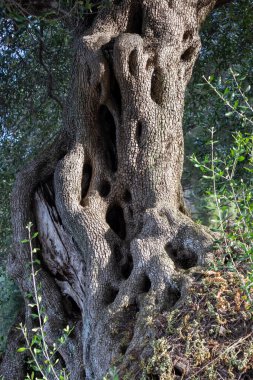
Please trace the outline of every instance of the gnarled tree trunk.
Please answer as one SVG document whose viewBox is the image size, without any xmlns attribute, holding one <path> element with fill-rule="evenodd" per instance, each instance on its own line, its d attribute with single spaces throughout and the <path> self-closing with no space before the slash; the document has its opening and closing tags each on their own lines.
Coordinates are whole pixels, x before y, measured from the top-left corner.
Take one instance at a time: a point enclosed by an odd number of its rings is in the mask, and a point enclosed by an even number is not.
<svg viewBox="0 0 253 380">
<path fill-rule="evenodd" d="M 138 380 L 138 363 L 130 360 L 135 352 L 143 360 L 148 355 L 146 340 L 152 338 L 152 327 L 147 321 L 152 314 L 168 311 L 179 302 L 187 287 L 186 269 L 203 264 L 211 243 L 210 236 L 192 221 L 185 211 L 180 181 L 183 163 L 183 145 L 182 122 L 185 89 L 200 48 L 199 28 L 203 19 L 215 4 L 215 0 L 116 0 L 112 8 L 98 12 L 91 27 L 75 41 L 76 52 L 73 70 L 73 79 L 65 111 L 65 126 L 50 147 L 18 175 L 12 198 L 15 251 L 10 257 L 9 268 L 23 293 L 33 292 L 28 265 L 29 253 L 20 241 L 27 236 L 26 224 L 32 220 L 39 235 L 43 264 L 36 280 L 42 284 L 42 303 L 48 316 L 46 339 L 50 345 L 56 340 L 65 324 L 75 325 L 75 329 L 65 345 L 60 348 L 61 363 L 66 365 L 73 380 L 84 379 L 101 380 L 114 361 L 122 356 L 121 374 L 136 367 L 135 371 Z M 25 368 L 20 365 L 17 372 L 17 355 L 11 364 L 6 354 L 1 370 L 6 379 L 23 379 Z M 25 323 L 32 328 L 31 310 L 25 300 Z M 24 355 L 19 354 L 19 359 L 24 361 Z"/>
</svg>

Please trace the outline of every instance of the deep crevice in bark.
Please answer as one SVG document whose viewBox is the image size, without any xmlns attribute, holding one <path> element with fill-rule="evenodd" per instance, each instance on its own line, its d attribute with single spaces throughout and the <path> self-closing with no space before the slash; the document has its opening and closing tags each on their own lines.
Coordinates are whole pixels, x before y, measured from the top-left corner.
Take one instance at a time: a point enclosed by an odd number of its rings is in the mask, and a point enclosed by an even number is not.
<svg viewBox="0 0 253 380">
<path fill-rule="evenodd" d="M 125 345 L 127 344 L 123 345 L 120 347 L 120 353 L 123 355 L 125 355 L 126 352 L 129 346 L 130 345 Z"/>
<path fill-rule="evenodd" d="M 163 296 L 162 304 L 161 308 L 161 312 L 170 311 L 180 299 L 181 297 L 181 293 L 179 289 L 175 288 L 169 288 Z"/>
<path fill-rule="evenodd" d="M 191 39 L 193 36 L 193 31 L 191 30 L 186 30 L 184 33 L 183 37 L 183 41 L 185 41 Z"/>
<path fill-rule="evenodd" d="M 191 61 L 191 60 L 194 55 L 196 50 L 195 47 L 191 46 L 181 55 L 181 60 L 187 62 Z"/>
<path fill-rule="evenodd" d="M 88 192 L 90 185 L 92 177 L 92 166 L 90 162 L 86 162 L 83 166 L 82 181 L 81 198 L 82 201 L 86 196 Z"/>
<path fill-rule="evenodd" d="M 106 220 L 112 230 L 123 240 L 125 239 L 126 235 L 126 225 L 124 217 L 124 213 L 122 207 L 118 204 L 114 204 L 110 206 L 109 207 L 106 214 Z"/>
<path fill-rule="evenodd" d="M 146 274 L 144 275 L 140 278 L 140 291 L 141 293 L 145 293 L 149 292 L 149 291 L 151 288 L 151 282 L 148 276 Z"/>
<path fill-rule="evenodd" d="M 104 294 L 104 302 L 106 306 L 107 306 L 114 302 L 115 299 L 119 291 L 120 290 L 116 289 L 110 285 L 107 285 L 107 289 L 105 289 Z"/>
<path fill-rule="evenodd" d="M 165 247 L 165 249 L 169 256 L 173 261 L 177 267 L 184 269 L 188 269 L 197 265 L 198 260 L 198 256 L 197 253 L 190 249 L 187 249 L 183 247 L 173 248 L 173 247 L 169 242 Z"/>
<path fill-rule="evenodd" d="M 121 252 L 120 247 L 118 244 L 115 244 L 113 248 L 113 255 L 116 262 L 117 263 L 118 263 L 122 260 L 123 256 Z"/>
<path fill-rule="evenodd" d="M 141 4 L 139 0 L 135 0 L 135 2 L 133 6 L 133 9 L 131 17 L 129 17 L 129 21 L 126 30 L 127 33 L 137 34 L 141 36 L 143 31 L 143 25 L 144 17 L 143 10 Z"/>
<path fill-rule="evenodd" d="M 112 98 L 113 101 L 116 106 L 119 113 L 119 114 L 121 113 L 122 103 L 122 96 L 121 94 L 119 85 L 113 70 L 111 70 L 110 73 L 110 91 Z"/>
<path fill-rule="evenodd" d="M 129 56 L 129 71 L 131 75 L 136 76 L 138 73 L 138 69 L 137 71 L 138 65 L 137 67 L 138 61 L 138 53 L 136 49 L 133 49 Z"/>
<path fill-rule="evenodd" d="M 99 128 L 102 138 L 104 149 L 105 160 L 108 167 L 112 172 L 116 172 L 118 165 L 117 151 L 116 142 L 116 127 L 114 119 L 111 113 L 106 105 L 101 105 L 99 109 L 98 116 Z"/>
<path fill-rule="evenodd" d="M 74 321 L 81 320 L 81 311 L 79 307 L 73 298 L 68 295 L 67 294 L 64 298 L 64 308 L 66 312 L 67 316 L 69 316 Z"/>
<path fill-rule="evenodd" d="M 122 96 L 121 94 L 119 85 L 115 75 L 114 68 L 114 64 L 113 55 L 115 39 L 116 38 L 112 38 L 109 42 L 101 47 L 101 50 L 108 64 L 109 72 L 109 79 L 110 93 L 112 101 L 113 101 L 116 106 L 119 113 L 121 113 L 122 101 Z"/>
<path fill-rule="evenodd" d="M 141 139 L 142 135 L 143 125 L 141 121 L 139 121 L 137 122 L 136 131 L 136 140 L 138 145 L 142 144 L 141 143 Z"/>
<path fill-rule="evenodd" d="M 131 255 L 128 255 L 125 262 L 121 265 L 121 274 L 124 280 L 128 279 L 131 274 L 131 273 L 133 269 L 133 259 Z"/>
<path fill-rule="evenodd" d="M 46 200 L 49 205 L 49 206 L 54 207 L 55 205 L 55 197 L 53 180 L 53 176 L 50 176 L 45 182 L 40 184 L 40 185 L 43 191 L 44 196 Z"/>
<path fill-rule="evenodd" d="M 123 201 L 127 203 L 131 202 L 132 198 L 131 192 L 127 189 L 126 189 L 123 195 Z"/>
<path fill-rule="evenodd" d="M 163 71 L 159 68 L 155 68 L 152 75 L 151 82 L 151 97 L 153 101 L 159 105 L 161 105 L 163 101 L 165 80 L 164 75 L 162 72 Z"/>
<path fill-rule="evenodd" d="M 100 196 L 104 198 L 108 196 L 111 190 L 111 185 L 109 181 L 105 180 L 100 184 L 99 191 Z"/>
</svg>

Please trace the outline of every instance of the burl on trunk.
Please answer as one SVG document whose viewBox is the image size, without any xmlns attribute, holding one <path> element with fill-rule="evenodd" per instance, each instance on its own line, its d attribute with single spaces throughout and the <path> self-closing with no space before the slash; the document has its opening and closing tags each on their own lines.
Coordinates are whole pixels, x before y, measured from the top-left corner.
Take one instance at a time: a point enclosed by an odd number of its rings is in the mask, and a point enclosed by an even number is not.
<svg viewBox="0 0 253 380">
<path fill-rule="evenodd" d="M 64 127 L 50 147 L 18 175 L 12 197 L 12 202 L 15 249 L 9 260 L 9 268 L 24 295 L 32 290 L 31 278 L 26 264 L 29 260 L 29 251 L 19 242 L 27 236 L 26 224 L 33 220 L 35 230 L 40 231 L 37 245 L 41 247 L 42 266 L 37 278 L 42 287 L 42 303 L 48 318 L 46 325 L 46 338 L 49 345 L 56 341 L 66 323 L 76 326 L 66 344 L 59 348 L 60 363 L 68 369 L 72 380 L 86 379 L 100 380 L 115 361 L 121 359 L 119 370 L 123 378 L 124 368 L 134 369 L 136 379 L 141 378 L 140 362 L 148 356 L 147 344 L 152 338 L 152 324 L 148 323 L 153 314 L 168 312 L 181 301 L 187 289 L 188 278 L 186 272 L 189 268 L 204 264 L 212 239 L 201 227 L 195 225 L 185 210 L 180 181 L 183 163 L 183 145 L 182 122 L 185 88 L 191 76 L 192 69 L 200 48 L 199 28 L 202 21 L 215 4 L 215 0 L 115 0 L 113 6 L 99 11 L 89 29 L 75 40 L 75 54 L 72 82 L 65 109 Z M 21 337 L 13 331 L 1 369 L 7 380 L 23 379 L 25 371 L 25 354 L 15 353 Z M 27 298 L 25 301 L 25 322 L 30 330 L 33 323 Z M 137 351 L 139 360 L 130 360 Z"/>
</svg>

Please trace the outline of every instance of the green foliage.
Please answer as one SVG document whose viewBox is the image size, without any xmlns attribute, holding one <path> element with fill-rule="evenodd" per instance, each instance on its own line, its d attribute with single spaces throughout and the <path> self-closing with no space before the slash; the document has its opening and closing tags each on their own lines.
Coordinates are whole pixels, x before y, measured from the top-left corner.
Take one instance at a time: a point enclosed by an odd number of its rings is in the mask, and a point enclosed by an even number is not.
<svg viewBox="0 0 253 380">
<path fill-rule="evenodd" d="M 0 357 L 3 352 L 5 347 L 7 333 L 10 327 L 9 317 L 11 314 L 14 320 L 17 315 L 17 306 L 21 301 L 20 295 L 16 287 L 7 275 L 6 270 L 0 267 L 0 311 L 1 309 L 0 318 Z"/>
<path fill-rule="evenodd" d="M 184 126 L 185 136 L 185 168 L 183 176 L 183 185 L 192 208 L 195 219 L 199 219 L 207 225 L 209 224 L 209 219 L 204 210 L 205 202 L 202 201 L 202 188 L 206 185 L 202 182 L 200 187 L 201 173 L 192 164 L 187 157 L 195 153 L 199 159 L 203 160 L 208 150 L 207 144 L 210 138 L 210 129 L 215 128 L 215 139 L 221 142 L 215 149 L 225 155 L 229 154 L 230 147 L 233 142 L 233 133 L 237 131 L 242 122 L 241 118 L 235 112 L 228 114 L 232 110 L 226 105 L 224 113 L 224 103 L 222 99 L 214 94 L 208 83 L 203 80 L 203 75 L 207 78 L 214 76 L 212 83 L 218 91 L 228 99 L 234 96 L 230 104 L 234 104 L 238 99 L 238 90 L 230 71 L 231 67 L 243 80 L 239 80 L 243 91 L 252 105 L 253 89 L 249 87 L 253 79 L 252 44 L 251 40 L 252 36 L 251 29 L 253 13 L 253 0 L 239 1 L 232 1 L 228 6 L 220 7 L 208 17 L 202 29 L 201 38 L 203 46 L 198 60 L 195 66 L 192 79 L 187 90 L 185 100 Z M 251 127 L 250 123 L 245 123 L 245 132 L 250 132 Z M 250 113 L 246 110 L 248 116 Z"/>
<path fill-rule="evenodd" d="M 4 17 L 0 18 L 0 93 L 1 110 L 0 114 L 1 126 L 0 149 L 0 180 L 1 184 L 0 199 L 0 274 L 1 278 L 0 289 L 0 352 L 4 349 L 7 332 L 14 321 L 21 301 L 18 291 L 5 272 L 6 259 L 11 247 L 10 197 L 15 175 L 27 161 L 31 160 L 54 135 L 61 125 L 61 107 L 55 97 L 63 103 L 67 88 L 67 80 L 70 70 L 71 50 L 69 46 L 70 38 L 59 22 L 43 22 L 35 18 L 22 17 L 22 21 L 18 16 L 10 19 Z M 49 95 L 49 79 L 51 80 L 52 90 Z M 40 47 L 42 51 L 42 62 L 41 60 Z"/>
<path fill-rule="evenodd" d="M 0 229 L 1 251 L 10 247 L 11 233 L 10 221 L 9 198 L 15 173 L 40 150 L 45 143 L 52 138 L 61 123 L 61 107 L 67 87 L 66 77 L 68 76 L 71 56 L 69 46 L 69 37 L 59 23 L 44 23 L 35 19 L 26 19 L 26 25 L 21 25 L 16 19 L 12 20 L 1 18 L 0 23 L 0 41 L 1 45 L 0 56 L 0 74 L 1 110 L 0 114 L 1 126 L 0 151 L 0 175 L 1 181 L 0 204 Z"/>
<path fill-rule="evenodd" d="M 233 143 L 229 149 L 223 150 L 220 142 L 215 140 L 215 131 L 213 127 L 211 130 L 210 153 L 205 155 L 200 161 L 194 154 L 191 159 L 195 166 L 202 172 L 202 176 L 208 187 L 207 191 L 208 201 L 207 208 L 212 212 L 211 227 L 221 234 L 221 238 L 217 241 L 218 247 L 221 247 L 224 252 L 217 266 L 218 270 L 226 266 L 232 271 L 236 271 L 241 279 L 240 273 L 243 273 L 246 280 L 242 280 L 242 287 L 249 302 L 250 306 L 253 311 L 253 300 L 252 296 L 253 284 L 253 251 L 252 247 L 253 229 L 253 192 L 252 194 L 253 182 L 252 176 L 253 168 L 253 134 L 248 132 L 248 126 L 252 125 L 253 110 L 246 95 L 248 87 L 244 93 L 244 84 L 245 78 L 231 70 L 231 80 L 227 80 L 225 84 L 226 88 L 221 90 L 221 85 L 216 87 L 213 83 L 214 77 L 209 78 L 208 83 L 215 92 L 223 101 L 226 106 L 230 108 L 230 112 L 226 113 L 226 117 L 236 116 L 240 118 L 242 122 L 238 131 L 233 134 Z"/>
</svg>

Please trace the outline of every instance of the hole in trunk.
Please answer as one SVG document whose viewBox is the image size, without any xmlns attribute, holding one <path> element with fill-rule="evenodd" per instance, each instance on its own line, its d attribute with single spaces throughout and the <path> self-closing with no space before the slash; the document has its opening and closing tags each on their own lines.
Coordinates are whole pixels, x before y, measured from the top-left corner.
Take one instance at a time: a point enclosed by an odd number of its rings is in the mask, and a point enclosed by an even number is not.
<svg viewBox="0 0 253 380">
<path fill-rule="evenodd" d="M 99 109 L 98 119 L 99 123 L 99 127 L 102 140 L 104 146 L 104 150 L 105 160 L 108 167 L 111 171 L 116 172 L 117 170 L 117 164 L 118 164 L 117 160 L 116 137 L 116 127 L 114 119 L 107 106 L 101 105 Z"/>
<path fill-rule="evenodd" d="M 167 293 L 164 297 L 162 304 L 161 312 L 168 311 L 176 304 L 181 297 L 181 292 L 177 289 L 173 288 L 169 288 L 171 289 L 168 289 Z"/>
<path fill-rule="evenodd" d="M 123 210 L 121 206 L 117 204 L 114 204 L 108 208 L 106 216 L 106 221 L 109 225 L 112 230 L 122 239 L 125 239 L 126 235 L 126 227 Z"/>
<path fill-rule="evenodd" d="M 146 275 L 145 274 L 141 280 L 140 290 L 142 293 L 146 293 L 149 292 L 149 291 L 151 287 L 151 282 L 148 276 Z"/>
<path fill-rule="evenodd" d="M 115 244 L 117 245 L 114 245 L 113 250 L 113 254 L 116 262 L 119 263 L 121 260 L 123 256 L 122 255 L 119 245 Z"/>
<path fill-rule="evenodd" d="M 127 33 L 138 34 L 141 36 L 142 35 L 143 19 L 143 11 L 140 3 L 136 5 L 135 4 L 134 10 L 132 13 L 131 17 L 129 17 L 129 21 L 127 27 Z"/>
<path fill-rule="evenodd" d="M 99 190 L 99 193 L 101 197 L 107 197 L 109 195 L 111 188 L 111 186 L 109 182 L 105 180 L 101 183 Z"/>
<path fill-rule="evenodd" d="M 120 351 L 122 355 L 126 355 L 125 354 L 128 348 L 128 345 L 123 345 L 120 347 Z"/>
<path fill-rule="evenodd" d="M 102 88 L 101 83 L 97 83 L 99 84 L 96 86 L 96 89 L 100 98 L 101 95 L 102 93 Z"/>
<path fill-rule="evenodd" d="M 107 61 L 109 66 L 110 76 L 110 82 L 109 80 L 110 86 L 110 92 L 114 102 L 118 108 L 119 112 L 121 112 L 121 101 L 122 103 L 120 88 L 118 83 L 114 72 L 113 61 L 113 52 L 115 39 L 113 38 L 112 38 L 109 43 L 106 44 L 101 47 L 104 56 Z"/>
<path fill-rule="evenodd" d="M 179 211 L 184 214 L 186 213 L 185 209 L 186 208 L 182 205 L 179 206 Z"/>
<path fill-rule="evenodd" d="M 164 77 L 161 70 L 159 69 L 155 69 L 153 72 L 151 80 L 151 97 L 153 101 L 159 105 L 161 105 L 163 100 L 164 86 Z"/>
<path fill-rule="evenodd" d="M 195 52 L 195 48 L 191 46 L 191 47 L 188 48 L 181 56 L 181 60 L 185 62 L 189 62 L 192 58 L 193 57 Z"/>
<path fill-rule="evenodd" d="M 129 58 L 129 71 L 131 75 L 136 76 L 138 73 L 137 66 L 138 68 L 138 59 L 137 50 L 135 49 L 130 53 Z"/>
<path fill-rule="evenodd" d="M 104 301 L 105 305 L 109 305 L 109 304 L 113 303 L 117 295 L 119 290 L 114 288 L 109 285 L 108 286 L 104 293 Z"/>
<path fill-rule="evenodd" d="M 183 41 L 185 41 L 193 37 L 193 31 L 192 30 L 188 30 L 184 32 L 183 37 Z"/>
<path fill-rule="evenodd" d="M 198 256 L 197 253 L 189 249 L 181 248 L 180 247 L 176 249 L 172 247 L 171 243 L 168 243 L 165 247 L 165 249 L 169 256 L 173 261 L 177 267 L 184 269 L 188 269 L 197 265 L 198 260 Z"/>
<path fill-rule="evenodd" d="M 128 203 L 131 202 L 132 198 L 131 194 L 129 190 L 125 190 L 123 197 L 124 202 Z"/>
<path fill-rule="evenodd" d="M 121 274 L 124 279 L 130 278 L 129 277 L 133 269 L 133 260 L 131 255 L 128 255 L 128 256 L 125 263 L 121 266 Z"/>
<path fill-rule="evenodd" d="M 55 198 L 54 185 L 53 180 L 54 182 L 53 176 L 50 176 L 46 183 L 42 183 L 40 186 L 41 189 L 43 193 L 44 198 L 45 196 L 46 201 L 51 207 L 55 207 Z"/>
<path fill-rule="evenodd" d="M 141 121 L 139 121 L 137 122 L 136 133 L 136 140 L 138 145 L 140 145 L 142 133 L 143 126 Z"/>
<path fill-rule="evenodd" d="M 82 183 L 81 196 L 82 199 L 85 198 L 88 192 L 92 176 L 92 167 L 90 163 L 85 163 L 83 167 Z"/>
<path fill-rule="evenodd" d="M 57 272 L 54 277 L 55 277 L 56 280 L 63 282 L 67 280 L 67 278 L 62 274 L 58 272 Z"/>
<path fill-rule="evenodd" d="M 119 85 L 115 76 L 114 71 L 111 71 L 110 76 L 110 83 L 111 93 L 113 100 L 116 105 L 120 114 L 121 111 L 121 103 L 122 105 L 121 93 Z"/>
<path fill-rule="evenodd" d="M 65 295 L 67 296 L 64 296 L 64 300 L 63 305 L 64 305 L 64 309 L 69 317 L 70 317 L 74 320 L 75 319 L 80 319 L 81 313 L 81 311 L 79 307 L 72 297 L 68 296 L 70 295 Z"/>
</svg>

